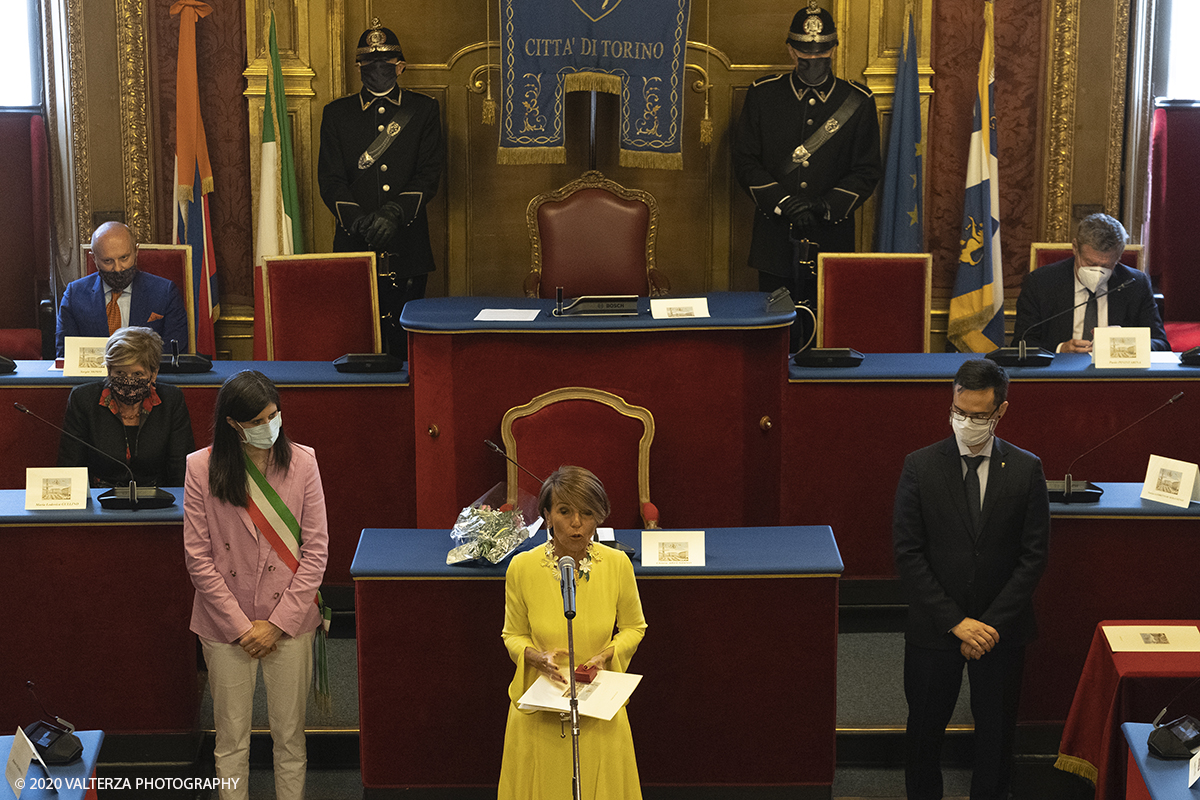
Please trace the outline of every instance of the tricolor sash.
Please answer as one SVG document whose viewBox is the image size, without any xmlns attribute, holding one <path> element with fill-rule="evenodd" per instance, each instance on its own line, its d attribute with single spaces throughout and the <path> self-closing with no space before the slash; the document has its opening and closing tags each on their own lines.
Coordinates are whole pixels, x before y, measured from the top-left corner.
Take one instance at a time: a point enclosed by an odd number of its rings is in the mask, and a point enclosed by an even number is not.
<svg viewBox="0 0 1200 800">
<path fill-rule="evenodd" d="M 294 574 L 298 571 L 302 538 L 300 526 L 293 513 L 247 454 L 243 453 L 248 475 L 248 512 L 257 529 L 265 537 L 275 553 Z M 328 660 L 325 640 L 329 630 L 331 619 L 331 610 L 323 604 L 319 590 L 313 598 L 320 612 L 322 622 L 320 635 L 316 637 L 316 694 L 318 702 L 326 708 L 331 701 L 328 671 Z"/>
</svg>

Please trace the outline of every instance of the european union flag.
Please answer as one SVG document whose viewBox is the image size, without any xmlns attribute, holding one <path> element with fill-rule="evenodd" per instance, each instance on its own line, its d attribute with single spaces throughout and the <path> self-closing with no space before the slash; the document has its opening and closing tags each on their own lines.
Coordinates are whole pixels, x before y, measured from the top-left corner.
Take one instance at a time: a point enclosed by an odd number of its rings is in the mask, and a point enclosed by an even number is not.
<svg viewBox="0 0 1200 800">
<path fill-rule="evenodd" d="M 911 12 L 908 17 L 908 35 L 903 57 L 897 73 L 888 149 L 877 228 L 877 251 L 890 253 L 923 252 L 923 159 L 924 145 L 922 137 L 917 56 L 914 38 L 914 25 Z"/>
<path fill-rule="evenodd" d="M 962 352 L 987 352 L 1004 344 L 1003 283 L 1000 236 L 997 145 L 997 129 L 994 114 L 994 3 L 988 0 L 984 4 L 985 34 L 979 72 L 977 101 L 975 106 L 973 132 L 970 140 L 959 265 L 950 305 L 948 338 Z"/>
</svg>

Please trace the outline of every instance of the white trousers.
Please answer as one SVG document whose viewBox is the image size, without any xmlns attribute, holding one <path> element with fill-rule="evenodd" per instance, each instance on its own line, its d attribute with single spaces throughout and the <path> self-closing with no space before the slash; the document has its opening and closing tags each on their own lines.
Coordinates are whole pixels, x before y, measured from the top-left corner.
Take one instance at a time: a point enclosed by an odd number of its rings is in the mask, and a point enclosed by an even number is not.
<svg viewBox="0 0 1200 800">
<path fill-rule="evenodd" d="M 260 659 L 251 658 L 238 644 L 225 644 L 200 637 L 209 673 L 209 683 L 213 700 L 216 735 L 215 750 L 216 778 L 223 780 L 219 800 L 249 800 L 249 752 L 254 694 L 260 661 L 267 695 L 268 717 L 274 748 L 274 774 L 277 800 L 303 800 L 307 759 L 304 729 L 307 699 L 312 678 L 312 649 L 314 630 L 294 638 L 283 636 L 278 640 L 275 651 Z"/>
</svg>

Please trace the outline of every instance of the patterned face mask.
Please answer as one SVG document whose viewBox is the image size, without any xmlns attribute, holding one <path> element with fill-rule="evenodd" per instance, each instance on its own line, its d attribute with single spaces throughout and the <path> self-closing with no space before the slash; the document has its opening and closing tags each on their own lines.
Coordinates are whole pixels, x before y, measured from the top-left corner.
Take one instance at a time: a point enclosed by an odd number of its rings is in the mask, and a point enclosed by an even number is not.
<svg viewBox="0 0 1200 800">
<path fill-rule="evenodd" d="M 137 377 L 109 375 L 106 382 L 112 396 L 119 402 L 125 405 L 136 405 L 141 403 L 150 396 L 152 382 L 149 377 Z"/>
</svg>

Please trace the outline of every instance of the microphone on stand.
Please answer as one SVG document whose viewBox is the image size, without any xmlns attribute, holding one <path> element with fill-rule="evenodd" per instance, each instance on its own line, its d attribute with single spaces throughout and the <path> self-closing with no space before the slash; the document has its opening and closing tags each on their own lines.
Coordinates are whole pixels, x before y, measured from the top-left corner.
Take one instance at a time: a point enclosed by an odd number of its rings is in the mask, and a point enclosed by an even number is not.
<svg viewBox="0 0 1200 800">
<path fill-rule="evenodd" d="M 1110 441 L 1182 397 L 1184 393 L 1181 391 L 1156 408 L 1110 436 L 1075 458 L 1069 465 L 1063 481 L 1046 481 L 1050 502 L 1074 503 L 1097 503 L 1104 490 L 1086 481 L 1073 481 L 1071 471 L 1076 462 Z"/>
<path fill-rule="evenodd" d="M 1025 340 L 1033 330 L 1088 303 L 1090 298 L 1038 321 L 1025 330 L 1015 346 L 998 348 L 987 354 L 987 358 L 1002 366 L 1008 367 L 1017 366 L 1026 366 L 1041 367 L 1048 366 L 1054 357 L 1054 353 L 1038 347 L 1030 351 Z M 1095 296 L 1096 300 L 1123 290 L 1135 282 L 1135 277 L 1130 277 L 1126 281 Z"/>
<path fill-rule="evenodd" d="M 524 467 L 511 457 L 491 440 L 485 439 L 484 442 L 488 447 L 500 455 L 538 482 L 539 488 L 545 481 Z"/>
<path fill-rule="evenodd" d="M 130 510 L 136 511 L 139 507 L 150 508 L 164 508 L 174 505 L 175 501 L 174 495 L 156 487 L 143 488 L 139 493 L 134 474 L 127 463 L 98 448 L 74 434 L 32 412 L 25 406 L 19 403 L 13 403 L 14 408 L 20 412 L 28 415 L 48 425 L 105 458 L 119 465 L 129 474 L 129 488 L 113 488 L 97 497 L 102 507 L 107 509 Z M 124 491 L 128 491 L 128 496 L 123 496 Z"/>
<path fill-rule="evenodd" d="M 569 556 L 562 556 L 558 562 L 558 568 L 560 572 L 560 580 L 565 618 L 572 619 L 576 616 L 576 592 L 575 569 L 575 560 Z"/>
</svg>

